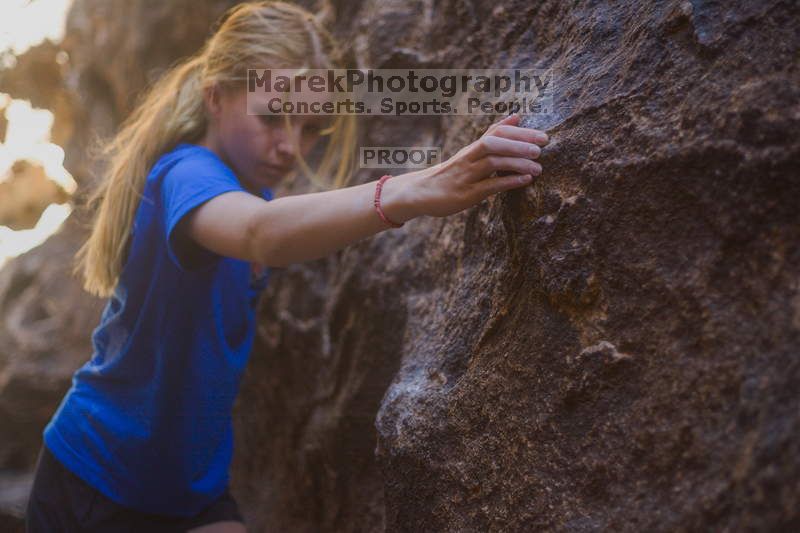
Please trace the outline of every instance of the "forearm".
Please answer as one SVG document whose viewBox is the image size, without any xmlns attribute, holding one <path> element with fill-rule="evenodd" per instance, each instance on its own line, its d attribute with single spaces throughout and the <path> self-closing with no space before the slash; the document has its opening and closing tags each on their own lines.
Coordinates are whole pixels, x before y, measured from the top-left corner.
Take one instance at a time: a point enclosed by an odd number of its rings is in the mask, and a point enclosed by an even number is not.
<svg viewBox="0 0 800 533">
<path fill-rule="evenodd" d="M 258 218 L 258 231 L 254 233 L 256 240 L 255 247 L 264 265 L 279 267 L 320 258 L 391 227 L 382 220 L 374 208 L 374 198 L 377 179 L 364 184 L 327 191 L 283 197 L 267 202 Z M 401 223 L 421 215 L 415 204 L 414 182 L 421 178 L 417 172 L 393 177 L 383 183 L 381 195 L 381 209 L 390 220 Z"/>
</svg>

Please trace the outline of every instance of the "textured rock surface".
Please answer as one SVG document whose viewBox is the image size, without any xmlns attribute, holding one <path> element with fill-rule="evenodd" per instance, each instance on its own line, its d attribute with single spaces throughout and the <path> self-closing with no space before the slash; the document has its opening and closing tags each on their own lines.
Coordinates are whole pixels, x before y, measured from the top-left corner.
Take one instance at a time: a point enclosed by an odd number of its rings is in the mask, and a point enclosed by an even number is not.
<svg viewBox="0 0 800 533">
<path fill-rule="evenodd" d="M 792 2 L 549 2 L 486 3 L 366 2 L 346 6 L 353 16 L 339 21 L 339 35 L 349 35 L 361 67 L 553 66 L 559 116 L 549 124 L 554 141 L 543 157 L 545 173 L 528 191 L 505 194 L 450 219 L 419 219 L 313 266 L 290 269 L 276 279 L 263 303 L 262 339 L 240 398 L 236 479 L 253 525 L 300 531 L 388 531 L 678 530 L 798 528 L 800 491 L 799 433 L 800 237 L 798 154 L 798 7 Z M 377 120 L 370 124 L 369 143 L 411 145 L 432 139 L 450 153 L 476 137 L 486 125 L 450 116 L 439 123 Z M 379 402 L 374 442 L 369 408 Z M 365 455 L 375 442 L 377 470 Z"/>
<path fill-rule="evenodd" d="M 32 478 L 32 471 L 41 443 L 41 433 L 69 386 L 71 375 L 91 354 L 90 334 L 99 319 L 102 302 L 87 297 L 70 275 L 68 266 L 80 242 L 81 231 L 75 227 L 75 219 L 68 219 L 61 231 L 40 246 L 6 264 L 0 271 L 0 531 L 14 531 L 10 524 L 22 514 Z"/>
<path fill-rule="evenodd" d="M 542 157 L 546 173 L 527 190 L 504 194 L 451 218 L 421 218 L 322 260 L 275 271 L 262 304 L 258 339 L 236 408 L 236 447 L 231 486 L 253 531 L 444 531 L 798 529 L 800 490 L 800 226 L 798 25 L 800 8 L 788 1 L 547 2 L 332 2 L 335 29 L 360 67 L 553 67 L 558 114 L 553 121 L 528 123 L 550 129 L 553 141 Z M 82 185 L 90 181 L 85 148 L 89 133 L 112 131 L 149 75 L 199 44 L 212 17 L 226 2 L 174 2 L 146 11 L 143 2 L 113 3 L 77 0 L 63 46 L 71 52 L 64 83 L 75 102 L 76 131 L 68 148 L 68 164 Z M 25 324 L 71 312 L 99 313 L 63 272 L 33 269 L 37 281 L 24 281 L 31 256 L 72 252 L 81 231 L 70 226 L 44 246 L 5 267 L 0 280 L 1 315 L 30 317 Z M 363 142 L 374 145 L 440 144 L 448 155 L 478 136 L 489 123 L 460 117 L 368 120 Z M 83 339 L 83 357 L 44 349 L 42 357 L 62 361 L 61 380 L 88 355 L 89 318 L 80 326 L 53 326 L 52 338 Z M 70 308 L 33 312 L 37 299 L 23 307 L 21 293 L 57 286 Z M 0 346 L 6 375 L 25 375 L 11 360 L 33 360 L 2 324 Z M 6 464 L 30 464 L 30 455 L 8 452 Z M 0 393 L 7 403 L 34 396 Z M 40 415 L 27 428 L 50 417 L 43 401 Z M 303 193 L 300 184 L 279 194 Z"/>
</svg>

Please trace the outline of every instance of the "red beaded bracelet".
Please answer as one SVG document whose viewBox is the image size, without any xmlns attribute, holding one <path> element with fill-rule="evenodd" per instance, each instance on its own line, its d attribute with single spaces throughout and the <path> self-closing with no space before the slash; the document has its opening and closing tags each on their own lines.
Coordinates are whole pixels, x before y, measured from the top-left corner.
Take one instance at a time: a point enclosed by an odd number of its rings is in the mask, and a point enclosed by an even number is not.
<svg viewBox="0 0 800 533">
<path fill-rule="evenodd" d="M 374 204 L 376 210 L 381 219 L 388 224 L 393 227 L 398 228 L 403 226 L 405 222 L 399 224 L 392 221 L 387 218 L 383 212 L 380 206 L 380 196 L 382 188 L 384 182 L 392 177 L 391 175 L 385 175 L 376 182 L 376 186 Z"/>
</svg>

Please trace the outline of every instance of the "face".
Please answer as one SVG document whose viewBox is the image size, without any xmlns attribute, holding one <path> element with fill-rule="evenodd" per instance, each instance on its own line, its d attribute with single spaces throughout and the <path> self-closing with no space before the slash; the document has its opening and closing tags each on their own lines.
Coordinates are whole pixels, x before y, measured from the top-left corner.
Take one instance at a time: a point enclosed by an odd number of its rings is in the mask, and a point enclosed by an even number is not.
<svg viewBox="0 0 800 533">
<path fill-rule="evenodd" d="M 206 101 L 210 116 L 209 130 L 206 136 L 207 144 L 219 154 L 234 170 L 245 187 L 256 194 L 263 187 L 273 187 L 294 168 L 297 161 L 298 151 L 305 157 L 319 140 L 320 134 L 328 125 L 329 117 L 318 115 L 289 115 L 290 125 L 285 124 L 285 116 L 280 114 L 248 114 L 248 100 L 246 88 L 215 91 Z M 255 93 L 250 96 L 251 109 L 262 109 L 268 100 L 277 95 L 266 93 Z M 294 142 L 300 148 L 296 152 Z"/>
</svg>

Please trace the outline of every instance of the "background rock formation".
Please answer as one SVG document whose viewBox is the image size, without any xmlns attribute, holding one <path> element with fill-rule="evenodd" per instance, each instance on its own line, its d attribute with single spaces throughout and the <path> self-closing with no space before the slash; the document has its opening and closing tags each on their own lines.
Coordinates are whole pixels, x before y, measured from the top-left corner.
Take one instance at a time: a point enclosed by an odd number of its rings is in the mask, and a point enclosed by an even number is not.
<svg viewBox="0 0 800 533">
<path fill-rule="evenodd" d="M 527 190 L 502 194 L 450 218 L 420 218 L 321 260 L 275 271 L 261 304 L 258 341 L 237 404 L 233 490 L 253 531 L 446 531 L 796 529 L 800 526 L 800 341 L 800 176 L 798 34 L 800 7 L 789 1 L 560 2 L 366 1 L 325 3 L 332 26 L 359 67 L 553 67 L 558 115 L 550 123 L 529 122 L 549 130 L 553 141 L 541 158 L 546 172 Z M 225 2 L 170 2 L 154 11 L 141 1 L 118 3 L 76 0 L 64 46 L 71 54 L 64 83 L 78 118 L 68 146 L 70 169 L 84 185 L 91 182 L 85 148 L 90 132 L 112 132 L 150 75 L 198 46 Z M 365 121 L 364 142 L 373 145 L 441 144 L 447 156 L 477 137 L 491 120 L 429 116 L 424 120 L 377 118 Z M 31 257 L 61 246 L 67 255 L 80 232 L 72 226 L 0 272 L 0 303 L 3 316 L 58 317 L 67 310 L 14 311 L 21 293 L 52 282 L 75 285 L 62 271 L 24 270 Z M 26 410 L 29 440 L 53 413 L 43 400 L 39 411 Z M 64 305 L 97 317 L 97 303 L 66 290 Z M 2 327 L 1 357 L 32 359 Z M 50 397 L 53 410 L 69 376 L 65 370 Z M 10 406 L 19 396 L 6 384 L 0 396 Z M 21 409 L 7 409 L 3 429 L 20 417 Z M 29 452 L 3 466 L 31 465 Z M 278 194 L 302 193 L 304 183 L 293 183 Z M 40 355 L 50 362 L 65 356 L 51 348 Z M 83 349 L 88 358 L 89 319 L 82 337 Z"/>
<path fill-rule="evenodd" d="M 68 199 L 69 195 L 60 185 L 48 178 L 42 166 L 35 162 L 24 160 L 18 160 L 12 166 L 8 174 L 0 184 L 0 224 L 15 230 L 29 229 L 34 227 L 47 206 L 52 203 L 65 203 Z"/>
</svg>

